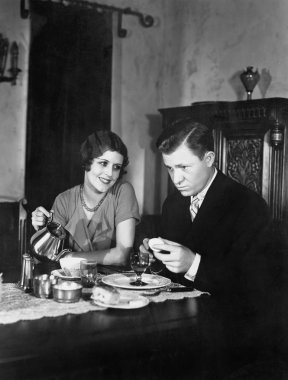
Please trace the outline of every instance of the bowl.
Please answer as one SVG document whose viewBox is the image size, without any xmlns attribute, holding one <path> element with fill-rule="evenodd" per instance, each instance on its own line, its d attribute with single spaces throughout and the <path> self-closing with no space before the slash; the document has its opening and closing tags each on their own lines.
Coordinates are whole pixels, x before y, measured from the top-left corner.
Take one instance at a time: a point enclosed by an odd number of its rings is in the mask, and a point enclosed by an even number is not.
<svg viewBox="0 0 288 380">
<path fill-rule="evenodd" d="M 73 277 L 80 277 L 80 262 L 84 260 L 84 261 L 88 261 L 86 259 L 73 257 L 64 257 L 60 259 L 60 265 L 66 276 Z"/>
<path fill-rule="evenodd" d="M 82 294 L 82 285 L 79 284 L 71 281 L 64 281 L 63 283 L 57 284 L 53 286 L 53 297 L 55 301 L 62 303 L 70 303 L 77 302 L 79 301 Z"/>
</svg>

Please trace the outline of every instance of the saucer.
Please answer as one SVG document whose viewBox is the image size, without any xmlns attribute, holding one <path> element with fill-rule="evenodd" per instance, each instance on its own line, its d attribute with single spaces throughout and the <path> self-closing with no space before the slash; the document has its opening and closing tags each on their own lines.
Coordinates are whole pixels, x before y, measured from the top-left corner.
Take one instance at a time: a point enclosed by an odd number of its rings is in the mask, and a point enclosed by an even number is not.
<svg viewBox="0 0 288 380">
<path fill-rule="evenodd" d="M 54 276 L 64 280 L 71 281 L 77 281 L 81 280 L 81 277 L 71 276 L 67 276 L 63 270 L 64 269 L 56 269 L 51 272 L 51 275 L 55 275 Z"/>
<path fill-rule="evenodd" d="M 149 304 L 149 300 L 145 297 L 137 294 L 138 295 L 132 294 L 121 294 L 119 301 L 117 304 L 109 304 L 94 300 L 92 295 L 91 300 L 92 304 L 106 308 L 125 309 L 134 309 L 141 308 Z"/>
</svg>

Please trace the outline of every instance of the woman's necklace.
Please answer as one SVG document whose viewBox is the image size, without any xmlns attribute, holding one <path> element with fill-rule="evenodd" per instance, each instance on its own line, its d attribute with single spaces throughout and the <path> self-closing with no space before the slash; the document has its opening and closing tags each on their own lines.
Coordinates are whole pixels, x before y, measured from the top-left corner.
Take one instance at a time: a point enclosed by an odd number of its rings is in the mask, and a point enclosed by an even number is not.
<svg viewBox="0 0 288 380">
<path fill-rule="evenodd" d="M 82 206 L 88 211 L 91 212 L 96 212 L 99 208 L 103 202 L 107 194 L 107 192 L 104 196 L 95 207 L 91 208 L 88 207 L 84 199 L 83 192 L 83 185 L 80 185 L 80 198 Z"/>
</svg>

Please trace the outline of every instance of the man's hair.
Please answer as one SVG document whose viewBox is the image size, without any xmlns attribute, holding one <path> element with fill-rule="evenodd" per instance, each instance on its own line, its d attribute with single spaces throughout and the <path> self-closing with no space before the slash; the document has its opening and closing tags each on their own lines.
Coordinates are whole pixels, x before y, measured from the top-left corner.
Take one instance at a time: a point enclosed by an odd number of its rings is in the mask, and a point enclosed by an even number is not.
<svg viewBox="0 0 288 380">
<path fill-rule="evenodd" d="M 157 140 L 156 143 L 157 148 L 164 154 L 170 154 L 174 152 L 180 145 L 185 144 L 188 148 L 192 150 L 195 155 L 202 159 L 207 151 L 214 151 L 214 141 L 213 137 L 212 130 L 204 125 L 194 121 L 186 119 L 178 121 L 165 128 Z"/>
<path fill-rule="evenodd" d="M 98 157 L 104 154 L 107 150 L 114 151 L 120 153 L 123 157 L 123 162 L 120 173 L 119 178 L 125 173 L 125 168 L 129 162 L 127 148 L 126 146 L 118 135 L 110 131 L 106 130 L 99 130 L 88 136 L 87 138 L 81 145 L 80 151 L 82 167 L 83 167 L 85 171 L 90 171 L 93 159 Z"/>
</svg>

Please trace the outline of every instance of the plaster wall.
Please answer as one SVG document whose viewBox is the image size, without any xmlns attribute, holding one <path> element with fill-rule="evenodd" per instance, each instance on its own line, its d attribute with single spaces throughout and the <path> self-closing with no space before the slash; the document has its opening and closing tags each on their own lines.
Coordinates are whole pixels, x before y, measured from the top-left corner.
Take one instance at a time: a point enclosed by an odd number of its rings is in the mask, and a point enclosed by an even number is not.
<svg viewBox="0 0 288 380">
<path fill-rule="evenodd" d="M 255 66 L 261 75 L 260 81 L 253 94 L 253 98 L 274 97 L 286 97 L 288 88 L 288 74 L 285 63 L 288 57 L 288 42 L 287 38 L 288 20 L 287 14 L 288 4 L 287 0 L 193 0 L 171 1 L 165 31 L 165 37 L 167 71 L 163 90 L 165 107 L 183 105 L 187 105 L 195 101 L 206 101 L 225 100 L 230 101 L 246 99 L 246 94 L 238 75 L 248 66 Z"/>
<path fill-rule="evenodd" d="M 166 6 L 164 1 L 155 1 L 151 0 L 137 1 L 120 1 L 116 6 L 130 7 L 138 10 L 145 14 L 151 14 L 156 22 L 152 28 L 143 28 L 136 17 L 125 16 L 123 20 L 123 27 L 127 29 L 128 33 L 127 37 L 123 39 L 117 37 L 116 30 L 114 34 L 113 48 L 112 115 L 112 129 L 119 134 L 127 145 L 129 152 L 130 163 L 128 170 L 127 178 L 134 186 L 139 203 L 141 213 L 151 214 L 160 211 L 162 174 L 161 167 L 161 158 L 155 147 L 155 141 L 161 130 L 161 118 L 157 108 L 163 104 L 162 99 L 163 66 L 165 57 L 163 53 L 165 42 L 163 25 L 165 17 L 165 10 Z M 167 177 L 163 183 L 167 183 Z"/>
<path fill-rule="evenodd" d="M 17 81 L 16 86 L 11 86 L 11 83 L 7 82 L 0 83 L 0 179 L 0 201 L 16 201 L 23 198 L 25 191 L 24 187 L 25 165 L 26 127 L 27 92 L 28 74 L 28 56 L 30 35 L 29 28 L 29 21 L 20 19 L 20 2 L 8 0 L 1 0 L 0 7 L 0 23 L 1 27 L 0 32 L 3 37 L 7 38 L 11 44 L 15 40 L 19 47 L 19 60 L 18 67 L 22 70 Z M 10 54 L 7 60 L 5 75 L 9 77 L 10 59 Z"/>
</svg>

